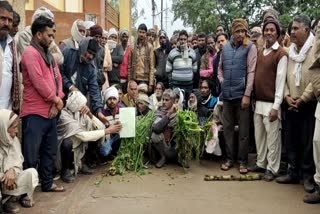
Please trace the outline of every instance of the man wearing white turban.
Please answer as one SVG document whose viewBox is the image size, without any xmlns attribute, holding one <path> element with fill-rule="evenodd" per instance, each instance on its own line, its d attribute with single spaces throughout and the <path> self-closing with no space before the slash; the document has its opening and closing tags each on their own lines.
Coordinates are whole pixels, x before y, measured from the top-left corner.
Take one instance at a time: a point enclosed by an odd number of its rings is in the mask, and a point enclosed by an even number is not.
<svg viewBox="0 0 320 214">
<path fill-rule="evenodd" d="M 61 177 L 63 181 L 69 183 L 75 180 L 74 174 L 75 176 L 79 171 L 88 174 L 88 166 L 82 162 L 89 142 L 94 142 L 99 141 L 100 144 L 104 142 L 105 138 L 110 138 L 110 134 L 116 133 L 121 129 L 121 125 L 118 124 L 109 126 L 108 128 L 90 112 L 83 114 L 79 111 L 86 105 L 87 101 L 86 97 L 80 91 L 74 91 L 70 93 L 65 106 L 62 110 L 58 124 L 58 148 L 57 163 L 58 169 L 61 168 Z M 74 173 L 70 172 L 74 164 Z"/>
<path fill-rule="evenodd" d="M 120 121 L 119 120 L 119 109 L 123 107 L 119 102 L 119 94 L 117 89 L 113 86 L 105 90 L 103 96 L 104 96 L 105 106 L 103 113 L 106 117 L 111 125 L 121 125 Z M 100 155 L 102 155 L 104 160 L 111 152 L 115 155 L 120 147 L 120 138 L 118 133 L 113 133 L 110 137 L 100 148 Z"/>
<path fill-rule="evenodd" d="M 79 43 L 85 38 L 86 30 L 85 26 L 84 25 L 84 21 L 80 19 L 78 19 L 74 21 L 72 26 L 71 29 L 71 37 L 60 42 L 60 43 L 59 47 L 61 51 L 66 47 L 70 47 L 78 49 L 79 47 Z"/>
</svg>

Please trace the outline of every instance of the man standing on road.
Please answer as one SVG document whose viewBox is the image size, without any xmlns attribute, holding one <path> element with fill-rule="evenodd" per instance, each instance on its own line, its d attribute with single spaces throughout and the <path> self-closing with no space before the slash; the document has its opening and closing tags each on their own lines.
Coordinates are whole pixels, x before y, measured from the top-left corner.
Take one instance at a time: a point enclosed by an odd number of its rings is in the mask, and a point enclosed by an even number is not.
<svg viewBox="0 0 320 214">
<path fill-rule="evenodd" d="M 39 158 L 40 162 L 38 169 L 41 182 L 41 189 L 45 192 L 59 192 L 64 191 L 64 187 L 59 187 L 53 183 L 53 171 L 55 159 L 57 151 L 57 114 L 63 107 L 62 99 L 64 95 L 62 91 L 62 79 L 57 64 L 52 55 L 49 51 L 49 47 L 54 38 L 54 21 L 42 16 L 34 20 L 31 29 L 33 36 L 31 43 L 25 50 L 22 55 L 21 64 L 24 83 L 24 92 L 21 116 L 22 118 L 23 142 L 24 168 L 37 168 Z"/>
<path fill-rule="evenodd" d="M 316 186 L 315 190 L 316 190 L 313 194 L 309 194 L 304 196 L 303 201 L 306 203 L 314 204 L 315 203 L 320 203 L 320 23 L 319 21 L 316 31 L 316 40 L 315 45 L 313 50 L 314 56 L 314 60 L 310 69 L 310 73 L 311 77 L 310 79 L 312 84 L 314 93 L 317 98 L 318 101 L 315 115 L 316 119 L 316 121 L 313 139 L 313 151 L 314 149 L 313 155 L 316 168 L 316 172 L 314 176 L 314 179 L 317 185 Z"/>
<path fill-rule="evenodd" d="M 317 102 L 315 98 L 310 80 L 309 68 L 312 62 L 313 55 L 311 50 L 314 42 L 314 37 L 311 31 L 311 22 L 308 16 L 301 15 L 294 17 L 291 32 L 291 39 L 292 43 L 289 49 L 289 55 L 287 77 L 285 91 L 285 99 L 286 103 L 285 110 L 285 115 L 284 128 L 286 149 L 288 158 L 288 170 L 286 175 L 277 178 L 276 181 L 283 184 L 296 184 L 300 183 L 300 178 L 303 180 L 305 192 L 314 192 L 314 181 L 313 176 L 315 172 L 315 168 L 313 158 L 313 136 L 315 124 L 315 113 Z"/>
<path fill-rule="evenodd" d="M 239 160 L 240 164 L 239 171 L 242 175 L 248 172 L 247 167 L 249 143 L 249 136 L 250 112 L 249 108 L 251 95 L 253 87 L 257 56 L 257 50 L 254 44 L 249 41 L 248 28 L 248 23 L 243 19 L 234 19 L 232 25 L 232 37 L 227 45 L 225 45 L 222 51 L 221 56 L 218 73 L 218 77 L 221 84 L 221 95 L 223 99 L 223 123 L 224 135 L 226 143 L 226 161 L 221 166 L 221 170 L 228 170 L 233 166 L 235 154 L 234 134 L 235 122 L 237 121 L 239 128 Z"/>
<path fill-rule="evenodd" d="M 254 86 L 256 104 L 254 112 L 255 139 L 257 150 L 257 161 L 255 166 L 250 171 L 260 171 L 265 172 L 264 179 L 267 181 L 272 181 L 279 171 L 281 156 L 281 111 L 280 106 L 282 102 L 287 70 L 287 53 L 279 44 L 277 40 L 280 35 L 280 27 L 278 21 L 274 20 L 268 20 L 264 23 L 262 32 L 265 42 L 265 47 L 261 50 L 258 51 L 257 65 L 256 70 Z"/>
</svg>

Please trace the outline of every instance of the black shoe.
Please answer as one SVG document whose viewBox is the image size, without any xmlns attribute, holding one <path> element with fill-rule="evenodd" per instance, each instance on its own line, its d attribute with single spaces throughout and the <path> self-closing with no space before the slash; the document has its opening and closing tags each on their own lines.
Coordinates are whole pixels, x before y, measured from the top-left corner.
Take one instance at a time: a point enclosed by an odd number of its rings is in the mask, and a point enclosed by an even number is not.
<svg viewBox="0 0 320 214">
<path fill-rule="evenodd" d="M 267 170 L 265 169 L 260 167 L 255 164 L 254 166 L 250 167 L 248 167 L 249 172 L 254 172 L 263 173 Z"/>
<path fill-rule="evenodd" d="M 3 205 L 3 207 L 5 212 L 12 213 L 17 213 L 21 210 L 20 209 L 17 204 L 18 203 L 16 203 L 9 201 L 7 202 Z"/>
<path fill-rule="evenodd" d="M 61 177 L 62 181 L 66 183 L 70 183 L 74 182 L 75 178 L 72 174 L 69 169 L 68 170 L 64 170 L 61 175 Z"/>
<path fill-rule="evenodd" d="M 273 171 L 267 170 L 266 169 L 264 176 L 264 180 L 268 182 L 270 182 L 274 180 L 275 179 L 275 175 L 271 172 Z"/>
<path fill-rule="evenodd" d="M 313 192 L 315 193 L 305 195 L 303 199 L 304 202 L 310 204 L 315 204 L 320 203 L 320 192 L 318 191 Z"/>
<path fill-rule="evenodd" d="M 298 178 L 295 178 L 287 174 L 288 175 L 281 176 L 277 178 L 276 177 L 276 182 L 282 184 L 299 184 L 300 182 Z"/>
<path fill-rule="evenodd" d="M 305 192 L 309 193 L 313 193 L 315 190 L 315 184 L 312 178 L 310 179 L 306 179 L 303 181 L 304 187 Z"/>
<path fill-rule="evenodd" d="M 94 170 L 90 168 L 85 164 L 83 164 L 82 169 L 81 167 L 80 172 L 81 174 L 90 175 L 94 173 Z"/>
</svg>

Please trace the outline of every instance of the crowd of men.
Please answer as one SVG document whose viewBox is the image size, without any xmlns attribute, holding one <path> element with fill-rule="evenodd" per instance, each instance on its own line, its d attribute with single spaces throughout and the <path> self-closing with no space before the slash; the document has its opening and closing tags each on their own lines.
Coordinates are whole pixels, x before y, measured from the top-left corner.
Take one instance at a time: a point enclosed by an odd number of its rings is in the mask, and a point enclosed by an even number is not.
<svg viewBox="0 0 320 214">
<path fill-rule="evenodd" d="M 2 199 L 5 211 L 18 212 L 17 197 L 24 208 L 34 206 L 33 191 L 40 181 L 43 192 L 63 192 L 65 187 L 54 184 L 55 173 L 59 172 L 62 181 L 69 183 L 75 181 L 77 173 L 92 174 L 94 165 L 105 163 L 116 156 L 121 143 L 119 132 L 122 127 L 119 117 L 119 108 L 134 107 L 139 118 L 154 110 L 154 120 L 151 127 L 150 148 L 157 155 L 149 157 L 159 169 L 169 160 L 176 158 L 173 132 L 176 124 L 176 112 L 185 109 L 195 112 L 200 125 L 213 115 L 216 123 L 221 125 L 222 138 L 225 145 L 221 170 L 227 171 L 239 162 L 239 173 L 257 172 L 264 173 L 264 180 L 287 184 L 298 184 L 301 180 L 307 193 L 303 200 L 307 203 L 320 203 L 320 24 L 314 23 L 306 15 L 298 15 L 294 17 L 287 31 L 279 25 L 277 10 L 269 9 L 265 11 L 261 26 L 250 29 L 246 20 L 239 18 L 232 21 L 230 36 L 220 24 L 213 34 L 189 34 L 184 30 L 176 31 L 170 40 L 164 30 L 157 32 L 143 24 L 138 26 L 136 42 L 132 39 L 128 30 L 122 28 L 119 33 L 113 27 L 107 31 L 97 24 L 77 19 L 72 25 L 70 38 L 58 42 L 54 42 L 56 31 L 53 12 L 43 7 L 38 8 L 32 16 L 32 25 L 18 31 L 20 18 L 7 1 L 0 1 L 0 160 L 0 170 Z M 250 129 L 254 125 L 254 136 L 257 155 L 256 164 L 248 167 L 248 156 L 250 145 Z M 281 160 L 287 163 L 286 175 L 279 175 Z M 19 129 L 20 118 L 22 123 Z"/>
</svg>

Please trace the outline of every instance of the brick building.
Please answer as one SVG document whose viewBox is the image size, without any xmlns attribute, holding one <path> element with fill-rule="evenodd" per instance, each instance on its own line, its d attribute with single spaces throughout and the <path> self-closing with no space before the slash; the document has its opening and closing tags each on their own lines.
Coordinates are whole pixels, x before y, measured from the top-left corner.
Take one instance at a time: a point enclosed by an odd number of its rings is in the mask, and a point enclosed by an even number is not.
<svg viewBox="0 0 320 214">
<path fill-rule="evenodd" d="M 131 0 L 119 0 L 118 4 L 120 9 L 115 9 L 109 2 L 108 0 L 25 0 L 25 24 L 26 26 L 31 24 L 31 18 L 34 12 L 37 8 L 42 6 L 46 7 L 52 11 L 55 16 L 55 20 L 57 31 L 56 38 L 56 42 L 62 41 L 63 39 L 67 38 L 71 36 L 70 30 L 73 23 L 76 19 L 89 20 L 93 21 L 100 25 L 107 30 L 112 27 L 116 28 L 118 30 L 121 28 L 127 28 L 129 31 L 131 28 Z"/>
</svg>

